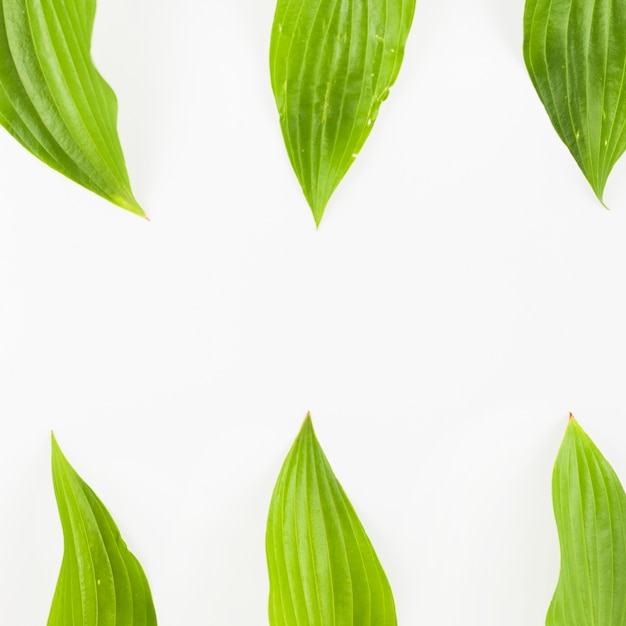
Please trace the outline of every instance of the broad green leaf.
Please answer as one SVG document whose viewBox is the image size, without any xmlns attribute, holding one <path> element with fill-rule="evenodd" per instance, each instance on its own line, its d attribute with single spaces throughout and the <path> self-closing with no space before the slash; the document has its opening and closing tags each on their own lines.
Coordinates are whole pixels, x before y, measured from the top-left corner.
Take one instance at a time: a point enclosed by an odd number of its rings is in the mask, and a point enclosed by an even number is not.
<svg viewBox="0 0 626 626">
<path fill-rule="evenodd" d="M 574 157 L 598 198 L 602 203 L 605 186 L 611 170 L 626 148 L 626 7 L 626 0 L 527 0 L 524 21 L 524 57 L 529 74 L 557 132 Z"/>
<path fill-rule="evenodd" d="M 553 501 L 561 551 L 561 566 L 558 584 L 547 615 L 546 626 L 626 626 L 626 496 L 617 476 L 601 453 L 575 420 L 571 417 L 555 466 L 553 476 Z"/>
<path fill-rule="evenodd" d="M 331 468 L 316 438 L 310 418 L 308 414 L 301 431 L 286 458 L 273 493 L 267 524 L 266 545 L 270 583 L 269 618 L 270 626 L 393 626 L 397 624 L 393 597 L 389 583 L 371 544 L 354 510 Z"/>
<path fill-rule="evenodd" d="M 278 0 L 271 37 L 270 66 L 272 86 L 278 108 L 283 135 L 290 160 L 318 225 L 322 218 L 328 200 L 359 152 L 371 130 L 381 104 L 386 97 L 398 74 L 415 8 L 415 0 Z"/>
<path fill-rule="evenodd" d="M 156 626 L 157 620 L 147 579 L 138 561 L 130 552 L 121 537 L 117 526 L 100 500 L 69 464 L 53 436 L 52 441 L 52 472 L 55 492 L 64 535 L 64 553 L 58 581 L 48 621 L 48 626 Z"/>
<path fill-rule="evenodd" d="M 138 215 L 145 215 L 132 193 L 122 151 L 117 133 L 117 101 L 114 93 L 96 70 L 90 55 L 91 39 L 96 5 L 95 0 L 0 0 L 0 123 L 26 148 L 45 163 L 87 188 L 116 204 Z"/>
</svg>

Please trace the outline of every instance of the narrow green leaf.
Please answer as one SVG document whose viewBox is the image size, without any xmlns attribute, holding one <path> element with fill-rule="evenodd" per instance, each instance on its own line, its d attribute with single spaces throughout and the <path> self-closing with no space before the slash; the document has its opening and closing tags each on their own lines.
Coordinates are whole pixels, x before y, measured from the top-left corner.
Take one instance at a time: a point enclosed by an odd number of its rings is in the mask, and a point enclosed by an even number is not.
<svg viewBox="0 0 626 626">
<path fill-rule="evenodd" d="M 53 435 L 52 440 L 52 469 L 54 488 L 64 535 L 64 554 L 58 581 L 48 621 L 48 626 L 156 626 L 157 622 L 148 582 L 140 564 L 127 548 L 114 521 L 102 503 L 66 460 Z"/>
<path fill-rule="evenodd" d="M 0 123 L 33 154 L 50 166 L 87 188 L 125 209 L 142 216 L 146 215 L 133 196 L 117 131 L 117 101 L 114 93 L 96 70 L 90 56 L 91 40 L 96 5 L 95 0 L 0 0 Z"/>
<path fill-rule="evenodd" d="M 354 510 L 331 468 L 316 438 L 310 418 L 308 414 L 301 431 L 286 458 L 273 493 L 267 525 L 266 544 L 270 584 L 269 619 L 271 626 L 393 626 L 397 624 L 393 596 L 389 583 L 371 544 Z"/>
<path fill-rule="evenodd" d="M 415 0 L 278 0 L 271 37 L 270 60 L 271 81 L 279 113 L 283 136 L 290 159 L 318 226 L 331 195 L 347 171 L 369 135 L 381 104 L 386 97 L 398 74 L 415 8 Z"/>
<path fill-rule="evenodd" d="M 602 203 L 605 186 L 611 170 L 626 148 L 626 0 L 527 0 L 524 21 L 524 57 L 529 74 L 557 132 L 574 157 L 598 198 Z"/>
<path fill-rule="evenodd" d="M 561 551 L 561 566 L 558 584 L 547 615 L 546 626 L 626 626 L 626 496 L 617 475 L 598 449 L 575 420 L 571 417 L 555 466 L 553 476 L 553 501 Z"/>
</svg>

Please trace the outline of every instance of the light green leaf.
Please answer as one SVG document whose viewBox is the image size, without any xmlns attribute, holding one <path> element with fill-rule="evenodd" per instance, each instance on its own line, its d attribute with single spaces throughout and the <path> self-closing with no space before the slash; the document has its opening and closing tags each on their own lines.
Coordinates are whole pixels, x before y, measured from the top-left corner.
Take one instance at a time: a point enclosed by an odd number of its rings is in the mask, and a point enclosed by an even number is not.
<svg viewBox="0 0 626 626">
<path fill-rule="evenodd" d="M 569 149 L 589 182 L 599 200 L 603 202 L 604 189 L 611 170 L 626 148 L 626 0 L 527 0 L 524 21 L 524 57 L 531 78 L 557 132 Z"/>
<path fill-rule="evenodd" d="M 58 581 L 47 626 L 156 626 L 157 622 L 148 582 L 140 564 L 127 548 L 114 521 L 100 500 L 69 464 L 53 436 L 52 441 L 52 470 L 55 493 L 64 534 L 64 554 Z"/>
<path fill-rule="evenodd" d="M 389 583 L 371 544 L 354 510 L 331 468 L 316 438 L 310 418 L 308 414 L 304 424 L 285 461 L 273 493 L 267 525 L 266 544 L 270 584 L 269 619 L 271 626 L 393 626 L 397 624 L 393 597 Z"/>
<path fill-rule="evenodd" d="M 386 97 L 398 74 L 415 8 L 415 0 L 278 0 L 271 38 L 270 61 L 271 81 L 279 113 L 283 135 L 290 160 L 318 225 L 322 218 L 328 200 L 359 152 L 371 130 L 381 104 Z"/>
<path fill-rule="evenodd" d="M 617 476 L 601 453 L 575 420 L 571 417 L 555 466 L 553 476 L 553 501 L 561 551 L 561 567 L 558 585 L 547 615 L 546 626 L 626 626 L 626 496 Z"/>
<path fill-rule="evenodd" d="M 114 93 L 95 68 L 90 56 L 91 39 L 96 5 L 95 0 L 0 0 L 0 123 L 23 145 L 45 163 L 87 188 L 129 211 L 144 216 L 143 211 L 133 196 L 117 131 L 117 101 Z"/>
</svg>

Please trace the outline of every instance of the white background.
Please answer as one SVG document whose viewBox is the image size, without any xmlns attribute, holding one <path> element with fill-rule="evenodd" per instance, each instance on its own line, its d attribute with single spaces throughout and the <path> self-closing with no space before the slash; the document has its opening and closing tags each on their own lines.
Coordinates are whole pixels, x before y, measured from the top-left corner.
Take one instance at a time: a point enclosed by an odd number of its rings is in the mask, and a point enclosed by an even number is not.
<svg viewBox="0 0 626 626">
<path fill-rule="evenodd" d="M 522 0 L 419 0 L 402 72 L 362 152 L 332 199 L 318 232 L 292 171 L 281 138 L 266 66 L 274 0 L 187 1 L 99 0 L 93 57 L 120 99 L 119 129 L 135 193 L 151 217 L 150 223 L 115 207 L 45 167 L 2 131 L 0 138 L 0 624 L 45 625 L 61 559 L 62 539 L 50 478 L 49 437 L 52 428 L 71 463 L 102 498 L 149 576 L 161 626 L 267 625 L 264 538 L 267 507 L 282 461 L 310 409 L 321 444 L 368 531 L 393 587 L 400 624 L 408 626 L 527 626 L 542 623 L 557 579 L 559 554 L 550 496 L 551 469 L 571 410 L 622 476 L 626 478 L 626 160 L 612 172 L 603 209 L 553 130 L 525 71 L 522 56 Z"/>
</svg>

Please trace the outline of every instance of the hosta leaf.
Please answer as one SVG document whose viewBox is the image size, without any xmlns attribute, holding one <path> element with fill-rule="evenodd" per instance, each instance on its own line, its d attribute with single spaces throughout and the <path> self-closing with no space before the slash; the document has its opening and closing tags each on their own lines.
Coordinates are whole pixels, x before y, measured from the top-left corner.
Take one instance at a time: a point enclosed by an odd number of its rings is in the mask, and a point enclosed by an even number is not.
<svg viewBox="0 0 626 626">
<path fill-rule="evenodd" d="M 267 525 L 266 544 L 270 584 L 269 615 L 271 626 L 396 626 L 394 601 L 389 583 L 371 544 L 354 510 L 331 468 L 316 438 L 310 417 L 308 415 L 285 461 L 273 493 Z"/>
<path fill-rule="evenodd" d="M 561 551 L 561 567 L 558 585 L 547 615 L 546 626 L 626 626 L 626 496 L 617 476 L 601 453 L 575 420 L 571 418 L 555 464 L 553 476 L 553 501 Z"/>
<path fill-rule="evenodd" d="M 52 468 L 54 487 L 64 534 L 64 554 L 58 581 L 47 626 L 156 626 L 157 622 L 148 582 L 139 562 L 130 552 L 121 537 L 118 528 L 100 500 L 69 464 L 53 436 L 52 441 Z"/>
<path fill-rule="evenodd" d="M 608 177 L 613 167 L 626 148 L 626 16 L 626 0 L 527 0 L 524 21 L 524 56 L 531 78 L 557 132 L 569 149 L 601 202 Z"/>
<path fill-rule="evenodd" d="M 283 135 L 290 160 L 318 225 L 331 195 L 356 157 L 371 130 L 380 106 L 396 79 L 401 63 L 415 7 L 415 0 L 278 0 L 271 37 L 270 66 L 272 85 L 279 113 Z"/>
<path fill-rule="evenodd" d="M 91 38 L 96 6 L 95 0 L 0 0 L 0 123 L 31 152 L 50 166 L 87 188 L 133 213 L 145 215 L 132 193 L 122 151 L 117 133 L 117 101 L 114 93 L 97 71 L 90 57 Z"/>
</svg>

